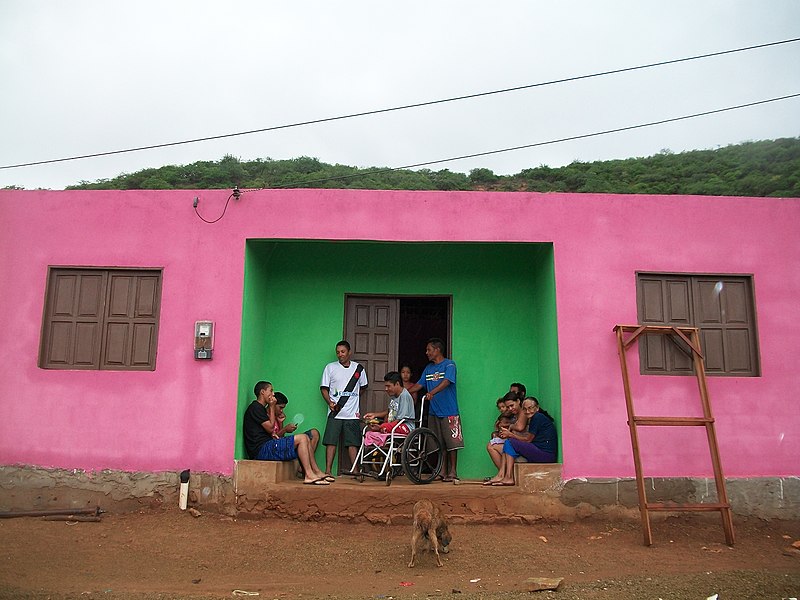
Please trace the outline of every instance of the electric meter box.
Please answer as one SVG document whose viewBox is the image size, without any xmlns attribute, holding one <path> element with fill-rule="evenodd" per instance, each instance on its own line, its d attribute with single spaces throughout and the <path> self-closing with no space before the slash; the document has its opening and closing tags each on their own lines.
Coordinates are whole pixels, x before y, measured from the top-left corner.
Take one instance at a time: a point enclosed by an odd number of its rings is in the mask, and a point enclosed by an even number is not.
<svg viewBox="0 0 800 600">
<path fill-rule="evenodd" d="M 213 321 L 198 321 L 195 323 L 194 344 L 194 358 L 200 360 L 208 360 L 212 359 L 213 351 L 214 325 Z"/>
</svg>

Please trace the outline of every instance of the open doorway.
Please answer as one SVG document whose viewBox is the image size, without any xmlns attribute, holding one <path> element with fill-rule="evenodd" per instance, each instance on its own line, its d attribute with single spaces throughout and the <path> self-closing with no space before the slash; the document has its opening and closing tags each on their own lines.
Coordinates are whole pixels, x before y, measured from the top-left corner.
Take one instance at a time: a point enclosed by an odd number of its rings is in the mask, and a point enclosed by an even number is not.
<svg viewBox="0 0 800 600">
<path fill-rule="evenodd" d="M 384 409 L 386 401 L 381 383 L 386 372 L 400 369 L 405 363 L 412 368 L 412 377 L 417 378 L 426 365 L 425 346 L 428 339 L 438 337 L 445 341 L 449 357 L 451 302 L 450 296 L 363 296 L 347 295 L 345 301 L 344 329 L 345 337 L 351 344 L 354 359 L 364 366 L 370 384 L 368 394 L 361 399 L 361 413 Z"/>
<path fill-rule="evenodd" d="M 411 368 L 413 381 L 417 380 L 428 361 L 425 355 L 425 346 L 428 339 L 438 337 L 445 341 L 449 354 L 451 302 L 450 296 L 363 296 L 347 295 L 345 299 L 344 333 L 351 346 L 353 359 L 363 365 L 369 381 L 369 388 L 360 401 L 360 412 L 364 413 L 385 410 L 386 398 L 383 386 L 383 377 L 387 372 L 400 369 L 405 364 Z M 348 470 L 350 466 L 346 452 L 340 452 L 340 472 Z"/>
<path fill-rule="evenodd" d="M 431 296 L 429 297 L 400 297 L 399 302 L 398 353 L 397 369 L 407 364 L 411 369 L 413 378 L 416 380 L 428 362 L 424 352 L 427 340 L 434 337 L 442 339 L 446 345 L 446 355 L 451 357 L 450 344 L 450 297 Z"/>
</svg>

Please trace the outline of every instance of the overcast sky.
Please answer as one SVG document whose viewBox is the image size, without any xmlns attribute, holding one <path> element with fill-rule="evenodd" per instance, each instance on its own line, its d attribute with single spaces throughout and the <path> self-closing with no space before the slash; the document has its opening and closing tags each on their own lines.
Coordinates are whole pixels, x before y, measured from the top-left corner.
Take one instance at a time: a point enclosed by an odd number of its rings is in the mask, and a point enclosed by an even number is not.
<svg viewBox="0 0 800 600">
<path fill-rule="evenodd" d="M 795 0 L 645 1 L 366 1 L 87 1 L 0 0 L 0 166 L 211 136 L 510 87 L 800 37 L 800 2 Z M 379 115 L 147 151 L 45 165 L 0 170 L 0 187 L 12 185 L 58 189 L 83 180 L 92 181 L 146 168 L 222 158 L 227 153 L 243 159 L 313 156 L 325 162 L 359 166 L 398 166 L 533 143 L 695 113 L 800 92 L 800 42 L 726 56 Z M 481 166 L 506 175 L 534 166 L 650 155 L 667 148 L 675 152 L 719 147 L 743 141 L 800 136 L 800 97 L 777 103 L 660 126 L 432 166 L 462 172 Z"/>
</svg>

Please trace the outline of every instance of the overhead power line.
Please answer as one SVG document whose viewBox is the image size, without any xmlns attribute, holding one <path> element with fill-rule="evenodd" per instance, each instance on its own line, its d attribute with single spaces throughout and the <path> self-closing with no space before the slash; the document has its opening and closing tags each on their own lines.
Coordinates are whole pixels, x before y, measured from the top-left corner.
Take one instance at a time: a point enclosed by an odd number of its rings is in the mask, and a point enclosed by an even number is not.
<svg viewBox="0 0 800 600">
<path fill-rule="evenodd" d="M 702 59 L 792 43 L 800 41 L 800 37 L 778 41 L 664 61 L 559 79 L 447 98 L 348 114 L 250 130 L 151 145 L 59 158 L 0 166 L 0 170 L 55 163 L 156 149 L 273 131 L 366 116 L 429 106 L 541 87 L 582 80 Z"/>
<path fill-rule="evenodd" d="M 358 173 L 303 181 L 273 188 L 242 189 L 241 192 L 257 191 L 263 189 L 283 189 L 300 187 L 310 184 L 326 181 L 345 180 L 364 176 L 414 168 L 478 157 L 508 152 L 604 135 L 648 127 L 746 108 L 800 97 L 800 93 L 788 95 L 686 115 L 644 123 L 550 140 L 500 149 L 475 153 L 442 159 L 382 169 L 371 170 Z"/>
</svg>

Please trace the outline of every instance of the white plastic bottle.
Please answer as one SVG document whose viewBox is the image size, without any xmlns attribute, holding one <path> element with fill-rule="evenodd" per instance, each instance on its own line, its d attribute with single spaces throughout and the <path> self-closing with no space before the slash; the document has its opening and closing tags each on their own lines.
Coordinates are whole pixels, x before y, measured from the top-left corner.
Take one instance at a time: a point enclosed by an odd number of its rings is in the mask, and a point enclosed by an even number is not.
<svg viewBox="0 0 800 600">
<path fill-rule="evenodd" d="M 180 472 L 180 481 L 179 504 L 179 508 L 186 511 L 187 507 L 190 470 L 188 469 Z"/>
</svg>

